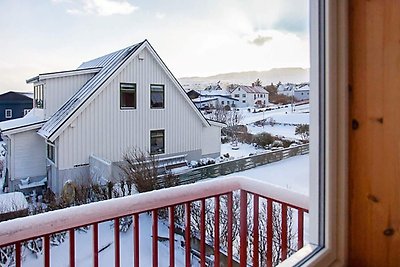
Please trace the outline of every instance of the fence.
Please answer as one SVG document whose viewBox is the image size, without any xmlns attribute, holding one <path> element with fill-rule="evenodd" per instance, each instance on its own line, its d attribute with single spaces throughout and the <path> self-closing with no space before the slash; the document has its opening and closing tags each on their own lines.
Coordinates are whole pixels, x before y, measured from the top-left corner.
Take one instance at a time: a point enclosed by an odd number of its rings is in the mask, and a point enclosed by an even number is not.
<svg viewBox="0 0 400 267">
<path fill-rule="evenodd" d="M 193 183 L 201 180 L 211 178 L 215 178 L 223 175 L 227 175 L 233 173 L 246 170 L 253 168 L 299 155 L 308 154 L 309 152 L 309 144 L 306 144 L 293 147 L 264 153 L 250 156 L 239 159 L 214 164 L 192 169 L 184 173 L 178 174 L 178 185 Z M 162 187 L 163 183 L 161 180 L 158 184 Z"/>
</svg>

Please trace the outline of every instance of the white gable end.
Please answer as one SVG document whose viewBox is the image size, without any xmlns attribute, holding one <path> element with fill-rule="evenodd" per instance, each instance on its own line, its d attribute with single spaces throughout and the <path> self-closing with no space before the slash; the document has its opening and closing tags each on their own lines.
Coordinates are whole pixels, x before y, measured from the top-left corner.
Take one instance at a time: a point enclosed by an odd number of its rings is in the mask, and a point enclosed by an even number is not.
<svg viewBox="0 0 400 267">
<path fill-rule="evenodd" d="M 202 143 L 207 141 L 201 137 L 205 127 L 211 127 L 190 101 L 182 89 L 157 56 L 146 42 L 142 50 L 122 65 L 120 69 L 98 90 L 98 94 L 91 100 L 87 102 L 85 107 L 68 125 L 60 134 L 58 140 L 59 158 L 58 169 L 66 169 L 78 165 L 88 163 L 88 155 L 94 154 L 112 161 L 119 161 L 124 151 L 131 147 L 137 147 L 145 151 L 150 151 L 150 130 L 165 129 L 165 154 L 183 153 L 202 148 Z M 136 84 L 137 109 L 129 110 L 120 110 L 120 82 Z M 165 88 L 165 109 L 150 109 L 150 84 L 163 84 Z"/>
</svg>

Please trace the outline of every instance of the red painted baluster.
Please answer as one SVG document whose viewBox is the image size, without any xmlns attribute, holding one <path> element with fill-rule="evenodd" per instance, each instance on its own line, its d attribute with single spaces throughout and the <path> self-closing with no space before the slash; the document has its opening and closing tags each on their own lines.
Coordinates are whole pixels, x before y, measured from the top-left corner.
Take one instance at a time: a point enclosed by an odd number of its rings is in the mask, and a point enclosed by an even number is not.
<svg viewBox="0 0 400 267">
<path fill-rule="evenodd" d="M 281 240 L 282 242 L 281 247 L 282 245 L 281 252 L 281 257 L 282 261 L 286 259 L 288 250 L 287 243 L 288 239 L 287 238 L 287 205 L 282 203 L 281 225 L 281 232 L 282 230 L 281 236 Z"/>
<path fill-rule="evenodd" d="M 152 263 L 153 267 L 158 267 L 158 214 L 157 210 L 152 210 L 152 257 Z"/>
<path fill-rule="evenodd" d="M 21 244 L 20 242 L 16 242 L 15 245 L 15 261 L 16 265 L 15 266 L 17 267 L 21 267 Z"/>
<path fill-rule="evenodd" d="M 247 265 L 247 213 L 247 192 L 243 190 L 240 190 L 240 266 L 242 267 L 246 267 Z"/>
<path fill-rule="evenodd" d="M 268 267 L 272 267 L 273 255 L 273 246 L 272 248 L 273 240 L 273 203 L 271 199 L 267 199 L 267 265 Z"/>
<path fill-rule="evenodd" d="M 46 267 L 50 267 L 50 237 L 49 235 L 45 235 L 44 238 L 44 266 Z"/>
<path fill-rule="evenodd" d="M 215 208 L 214 212 L 215 216 L 215 222 L 214 231 L 215 229 L 214 236 L 214 263 L 215 267 L 219 267 L 220 265 L 220 228 L 219 230 L 220 224 L 220 203 L 219 196 L 215 196 Z"/>
<path fill-rule="evenodd" d="M 232 267 L 233 265 L 233 197 L 232 192 L 227 194 L 228 217 L 228 230 L 228 245 L 227 249 L 228 259 L 228 267 Z"/>
<path fill-rule="evenodd" d="M 120 265 L 120 241 L 119 224 L 119 218 L 115 218 L 114 221 L 114 245 L 115 267 L 119 267 Z"/>
<path fill-rule="evenodd" d="M 259 267 L 259 196 L 255 194 L 254 193 L 253 206 L 253 232 L 254 236 L 253 241 L 253 267 Z"/>
<path fill-rule="evenodd" d="M 94 223 L 96 224 L 93 224 L 93 265 L 94 267 L 98 267 L 98 250 L 99 252 L 98 245 L 98 223 Z"/>
<path fill-rule="evenodd" d="M 190 236 L 191 214 L 190 216 L 190 203 L 185 203 L 185 215 L 186 213 L 185 221 L 186 219 L 185 226 L 185 263 L 186 267 L 190 267 L 191 265 L 191 259 L 190 261 L 191 255 Z"/>
<path fill-rule="evenodd" d="M 304 244 L 304 235 L 303 237 L 304 229 L 304 211 L 302 209 L 298 209 L 298 243 L 298 250 L 302 248 Z"/>
<path fill-rule="evenodd" d="M 174 238 L 175 230 L 175 224 L 174 222 L 175 210 L 174 206 L 170 206 L 172 207 L 169 207 L 169 226 L 170 224 L 169 231 L 169 243 L 170 261 L 170 266 L 175 266 L 175 236 Z"/>
<path fill-rule="evenodd" d="M 206 204 L 205 203 L 205 199 L 201 199 L 200 221 L 200 261 L 201 267 L 205 267 L 206 265 L 206 245 L 205 240 L 206 236 L 205 215 Z"/>
<path fill-rule="evenodd" d="M 69 257 L 70 267 L 75 267 L 75 231 L 74 229 L 70 229 L 69 232 Z"/>
<path fill-rule="evenodd" d="M 140 240 L 139 233 L 139 214 L 135 214 L 133 215 L 134 227 L 133 235 L 134 253 L 134 267 L 139 267 L 139 238 Z"/>
</svg>

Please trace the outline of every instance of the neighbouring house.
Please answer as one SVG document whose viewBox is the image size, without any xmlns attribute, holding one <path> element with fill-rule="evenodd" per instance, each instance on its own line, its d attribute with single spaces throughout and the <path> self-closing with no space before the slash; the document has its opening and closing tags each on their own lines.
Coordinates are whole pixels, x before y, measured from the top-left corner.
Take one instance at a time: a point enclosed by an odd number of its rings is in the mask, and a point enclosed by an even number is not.
<svg viewBox="0 0 400 267">
<path fill-rule="evenodd" d="M 10 91 L 0 95 L 0 121 L 11 120 L 11 119 L 20 118 L 24 116 L 32 109 L 33 105 L 33 100 L 32 93 L 24 92 L 16 92 Z"/>
<path fill-rule="evenodd" d="M 231 91 L 231 97 L 238 99 L 239 99 L 239 102 L 238 107 L 246 107 L 261 106 L 265 106 L 269 104 L 269 94 L 267 90 L 263 87 L 252 84 L 252 86 L 239 85 Z"/>
<path fill-rule="evenodd" d="M 46 176 L 48 185 L 54 192 L 59 193 L 67 181 L 83 179 L 88 177 L 109 179 L 118 177 L 120 172 L 118 166 L 125 151 L 131 148 L 137 148 L 143 151 L 147 151 L 161 159 L 164 164 L 184 158 L 189 161 L 203 157 L 217 157 L 220 153 L 220 135 L 222 124 L 207 120 L 188 97 L 179 83 L 147 40 L 140 43 L 84 63 L 74 70 L 40 74 L 28 80 L 34 87 L 34 108 L 28 115 L 21 119 L 0 123 L 1 132 L 6 141 L 8 150 L 6 154 L 7 178 L 10 191 L 19 190 L 22 179 L 29 177 L 33 183 L 41 183 Z"/>
<path fill-rule="evenodd" d="M 287 83 L 286 84 L 278 83 L 277 86 L 277 93 L 283 95 L 289 96 L 290 97 L 294 97 L 295 101 L 300 101 L 309 100 L 309 89 L 310 91 L 309 83 L 303 83 L 299 84 Z"/>
<path fill-rule="evenodd" d="M 295 88 L 293 94 L 293 95 L 296 101 L 302 101 L 309 100 L 309 96 L 310 90 L 309 84 L 302 84 Z"/>
</svg>

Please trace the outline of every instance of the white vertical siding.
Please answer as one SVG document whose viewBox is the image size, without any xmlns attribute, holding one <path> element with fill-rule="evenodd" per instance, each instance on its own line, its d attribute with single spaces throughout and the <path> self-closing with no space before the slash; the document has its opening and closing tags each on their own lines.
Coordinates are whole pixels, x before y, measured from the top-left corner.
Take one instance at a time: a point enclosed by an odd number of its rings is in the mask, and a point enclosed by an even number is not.
<svg viewBox="0 0 400 267">
<path fill-rule="evenodd" d="M 19 179 L 28 177 L 32 177 L 46 175 L 46 148 L 44 139 L 37 134 L 35 129 L 28 131 L 16 134 L 13 135 L 13 142 L 12 153 L 11 155 L 13 164 L 12 169 L 13 170 L 11 174 L 13 179 Z"/>
<path fill-rule="evenodd" d="M 121 160 L 123 152 L 130 147 L 137 147 L 148 152 L 150 148 L 150 130 L 157 129 L 165 129 L 166 154 L 178 153 L 201 149 L 204 142 L 201 137 L 203 132 L 203 126 L 202 122 L 181 93 L 161 67 L 146 48 L 142 53 L 144 60 L 140 60 L 136 57 L 118 74 L 90 104 L 63 132 L 59 137 L 59 169 L 66 169 L 71 168 L 76 164 L 89 163 L 89 154 L 94 154 L 100 157 L 114 162 Z M 127 82 L 136 83 L 137 91 L 137 108 L 133 110 L 120 110 L 119 102 L 120 96 L 120 82 Z M 150 109 L 150 87 L 152 83 L 165 84 L 165 110 Z"/>
<path fill-rule="evenodd" d="M 45 98 L 44 104 L 45 110 L 45 117 L 48 118 L 54 114 L 70 97 L 74 94 L 89 80 L 95 75 L 93 74 L 79 74 L 81 75 L 76 75 L 64 77 L 46 79 L 45 82 L 44 96 Z"/>
<path fill-rule="evenodd" d="M 203 127 L 202 136 L 202 154 L 204 155 L 208 155 L 218 153 L 220 152 L 221 140 L 221 128 L 216 126 L 212 126 L 210 127 Z"/>
</svg>

